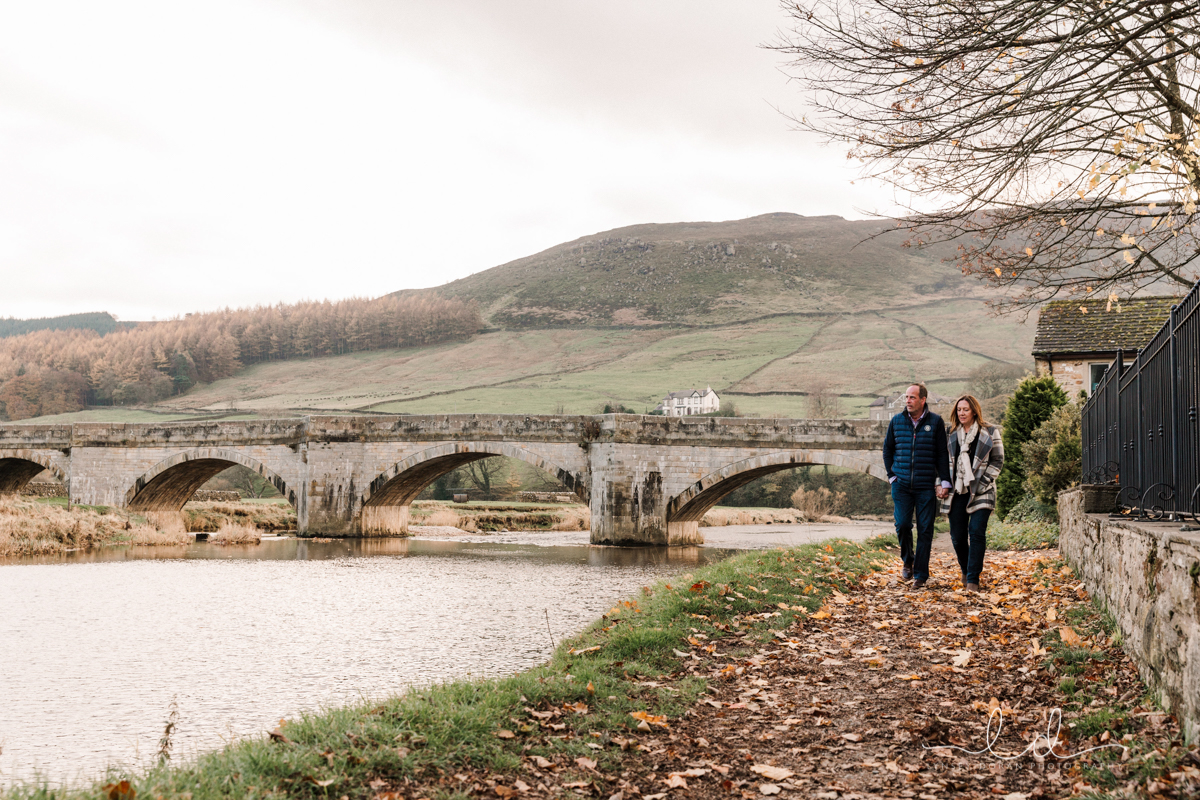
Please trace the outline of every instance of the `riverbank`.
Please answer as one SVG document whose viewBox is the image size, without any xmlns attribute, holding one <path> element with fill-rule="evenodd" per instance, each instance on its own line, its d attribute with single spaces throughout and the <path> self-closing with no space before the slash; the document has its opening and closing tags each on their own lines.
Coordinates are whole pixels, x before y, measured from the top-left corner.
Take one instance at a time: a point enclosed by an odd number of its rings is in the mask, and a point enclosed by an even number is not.
<svg viewBox="0 0 1200 800">
<path fill-rule="evenodd" d="M 1053 551 L 997 554 L 989 560 L 984 595 L 959 593 L 952 556 L 936 554 L 930 590 L 915 593 L 900 583 L 894 549 L 835 542 L 786 550 L 747 553 L 651 588 L 617 606 L 583 634 L 559 645 L 548 664 L 507 678 L 445 684 L 406 695 L 287 720 L 262 739 L 243 740 L 189 763 L 110 777 L 87 789 L 53 793 L 57 797 L 324 797 L 393 800 L 427 797 L 539 798 L 584 796 L 633 798 L 736 797 L 1003 797 L 1032 799 L 1075 795 L 1185 797 L 1200 787 L 1200 750 L 1182 743 L 1174 719 L 1155 708 L 1109 626 Z M 1010 763 L 953 749 L 981 750 L 989 714 L 1005 720 L 995 750 L 1015 754 L 1043 734 L 1052 708 L 1064 709 L 1057 752 L 1064 756 L 1103 746 L 1077 760 L 1027 756 Z M 23 785 L 6 793 L 14 799 L 48 795 Z"/>
<path fill-rule="evenodd" d="M 65 498 L 37 499 L 11 496 L 0 498 L 0 557 L 36 556 L 118 546 L 186 546 L 195 540 L 195 533 L 211 533 L 213 543 L 252 543 L 259 540 L 261 532 L 295 530 L 295 512 L 286 502 L 258 501 L 188 503 L 181 512 L 158 512 L 136 513 L 111 507 L 67 506 Z"/>
<path fill-rule="evenodd" d="M 244 499 L 240 501 L 191 501 L 178 513 L 133 513 L 110 507 L 67 506 L 66 497 L 12 497 L 0 499 L 0 557 L 39 555 L 118 545 L 182 545 L 192 540 L 186 534 L 222 532 L 225 540 L 231 527 L 243 531 L 239 541 L 253 541 L 249 528 L 268 533 L 296 531 L 297 512 L 282 499 Z M 589 508 L 581 504 L 476 501 L 468 503 L 417 501 L 412 504 L 410 524 L 419 529 L 454 530 L 470 533 L 491 533 L 515 531 L 587 531 L 590 526 Z M 700 523 L 704 528 L 749 525 L 793 525 L 811 521 L 795 509 L 743 508 L 718 507 L 709 511 Z M 847 517 L 822 517 L 819 521 L 832 525 L 851 523 Z"/>
<path fill-rule="evenodd" d="M 86 549 L 118 545 L 185 545 L 194 539 L 177 520 L 158 520 L 114 510 L 77 506 L 69 510 L 57 504 L 11 497 L 0 498 L 0 557 L 44 555 L 78 549 Z"/>
</svg>

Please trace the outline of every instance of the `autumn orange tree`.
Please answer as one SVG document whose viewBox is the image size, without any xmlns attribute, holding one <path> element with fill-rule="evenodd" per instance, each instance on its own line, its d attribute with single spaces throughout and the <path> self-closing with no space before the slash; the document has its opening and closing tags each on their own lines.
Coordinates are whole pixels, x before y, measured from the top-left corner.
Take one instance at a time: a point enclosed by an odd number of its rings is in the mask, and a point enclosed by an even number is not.
<svg viewBox="0 0 1200 800">
<path fill-rule="evenodd" d="M 1156 283 L 1187 287 L 1197 276 L 1197 204 L 1200 182 L 1198 117 L 1200 13 L 1194 4 L 1174 1 L 1042 0 L 959 1 L 915 0 L 815 0 L 783 3 L 792 25 L 771 47 L 789 56 L 788 70 L 803 90 L 810 106 L 795 117 L 800 128 L 849 146 L 848 157 L 862 161 L 867 175 L 893 185 L 913 201 L 901 223 L 913 233 L 913 242 L 954 241 L 961 270 L 1014 289 L 1005 303 L 1024 308 L 1061 292 L 1111 298 Z"/>
<path fill-rule="evenodd" d="M 247 364 L 421 345 L 468 337 L 478 331 L 482 323 L 476 303 L 425 292 L 371 299 L 360 298 L 237 309 L 198 314 L 99 335 L 93 330 L 43 330 L 0 339 L 0 419 L 14 420 L 79 410 L 84 404 L 147 404 L 184 391 L 196 384 L 227 378 Z"/>
</svg>

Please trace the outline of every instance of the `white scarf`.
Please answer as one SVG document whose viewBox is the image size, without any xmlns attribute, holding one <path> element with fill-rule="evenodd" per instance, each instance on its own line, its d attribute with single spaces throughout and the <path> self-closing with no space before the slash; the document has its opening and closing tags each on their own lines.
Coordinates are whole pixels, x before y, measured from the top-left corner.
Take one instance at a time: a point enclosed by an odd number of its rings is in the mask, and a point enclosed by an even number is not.
<svg viewBox="0 0 1200 800">
<path fill-rule="evenodd" d="M 960 494 L 968 493 L 974 478 L 972 463 L 968 442 L 978 434 L 979 429 L 978 420 L 968 429 L 960 426 L 957 431 L 959 453 L 955 479 L 955 493 Z"/>
</svg>

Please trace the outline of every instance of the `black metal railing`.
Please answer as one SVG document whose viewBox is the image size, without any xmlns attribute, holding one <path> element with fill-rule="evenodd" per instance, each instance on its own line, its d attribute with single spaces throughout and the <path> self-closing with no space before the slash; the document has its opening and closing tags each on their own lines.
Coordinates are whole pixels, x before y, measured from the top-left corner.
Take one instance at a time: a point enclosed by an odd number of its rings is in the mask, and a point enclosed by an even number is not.
<svg viewBox="0 0 1200 800">
<path fill-rule="evenodd" d="M 1082 409 L 1082 447 L 1083 483 L 1119 485 L 1118 511 L 1144 519 L 1190 519 L 1200 522 L 1200 281 L 1178 305 L 1172 307 L 1169 320 L 1131 362 L 1119 353 Z"/>
</svg>

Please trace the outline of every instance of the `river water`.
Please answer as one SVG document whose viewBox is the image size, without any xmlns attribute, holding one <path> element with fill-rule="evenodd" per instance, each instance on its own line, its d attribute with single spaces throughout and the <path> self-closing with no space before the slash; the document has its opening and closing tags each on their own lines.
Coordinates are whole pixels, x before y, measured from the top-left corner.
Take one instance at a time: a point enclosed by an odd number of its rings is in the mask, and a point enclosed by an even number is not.
<svg viewBox="0 0 1200 800">
<path fill-rule="evenodd" d="M 304 540 L 292 538 L 267 539 L 255 546 L 191 545 L 185 548 L 112 548 L 57 557 L 0 561 L 0 785 L 40 778 L 72 785 L 98 778 L 109 765 L 135 769 L 152 761 L 173 701 L 180 715 L 173 742 L 177 758 L 213 749 L 234 738 L 259 735 L 301 711 L 393 694 L 409 686 L 459 678 L 510 673 L 545 661 L 554 642 L 578 632 L 639 587 L 723 558 L 738 549 L 790 544 L 838 536 L 860 539 L 877 532 L 871 527 L 777 526 L 773 529 L 706 529 L 709 547 L 631 549 L 589 546 L 587 533 L 515 534 L 428 539 Z"/>
<path fill-rule="evenodd" d="M 173 700 L 179 709 L 174 752 L 185 755 L 216 748 L 233 737 L 259 735 L 297 712 L 395 693 L 407 686 L 452 678 L 510 673 L 545 661 L 555 640 L 576 633 L 638 587 L 725 556 L 731 551 L 711 548 L 625 549 L 587 546 L 586 533 L 558 535 L 546 545 L 524 541 L 339 540 L 320 542 L 292 539 L 266 540 L 258 546 L 192 545 L 186 548 L 127 548 L 5 563 L 0 573 L 0 783 L 45 777 L 58 784 L 98 778 L 107 765 L 139 766 L 152 760 Z"/>
</svg>

